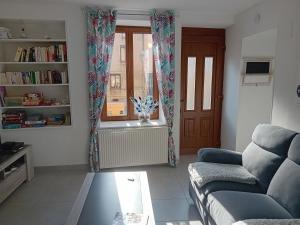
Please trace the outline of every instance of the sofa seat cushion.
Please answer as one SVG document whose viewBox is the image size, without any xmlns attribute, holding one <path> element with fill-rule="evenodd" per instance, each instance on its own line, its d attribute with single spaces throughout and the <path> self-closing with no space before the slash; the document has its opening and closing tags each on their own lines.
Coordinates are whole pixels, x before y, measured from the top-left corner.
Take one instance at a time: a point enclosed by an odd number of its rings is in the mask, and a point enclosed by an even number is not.
<svg viewBox="0 0 300 225">
<path fill-rule="evenodd" d="M 256 182 L 256 178 L 250 173 L 244 167 L 240 165 L 224 164 L 204 162 L 197 162 L 193 163 L 190 163 L 188 167 L 189 174 L 191 178 L 197 185 L 200 188 L 206 184 L 215 181 L 229 181 L 233 182 L 251 184 L 255 184 Z"/>
<path fill-rule="evenodd" d="M 219 192 L 214 192 L 208 195 L 207 210 L 217 225 L 231 225 L 236 222 L 241 220 L 252 219 L 289 219 L 293 218 L 287 210 L 285 209 L 269 196 L 264 194 L 242 192 L 226 191 L 217 191 Z"/>
<path fill-rule="evenodd" d="M 198 188 L 196 183 L 192 181 L 191 180 L 191 184 L 193 184 L 194 189 L 196 189 L 198 194 L 198 198 L 203 205 L 207 205 L 207 197 L 210 193 L 220 191 L 231 191 L 248 192 L 259 193 L 263 193 L 263 191 L 257 183 L 255 184 L 246 184 L 234 182 L 226 181 L 216 181 L 208 183 L 202 187 Z"/>
</svg>

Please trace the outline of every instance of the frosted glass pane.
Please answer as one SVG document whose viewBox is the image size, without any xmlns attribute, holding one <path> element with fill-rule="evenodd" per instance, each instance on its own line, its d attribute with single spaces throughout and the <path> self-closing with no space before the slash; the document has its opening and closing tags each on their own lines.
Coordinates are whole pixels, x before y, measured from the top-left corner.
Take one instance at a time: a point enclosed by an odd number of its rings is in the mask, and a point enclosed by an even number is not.
<svg viewBox="0 0 300 225">
<path fill-rule="evenodd" d="M 212 84 L 213 66 L 213 57 L 205 57 L 204 77 L 204 81 L 203 100 L 203 110 L 211 110 L 211 106 L 212 90 Z"/>
<path fill-rule="evenodd" d="M 194 110 L 195 108 L 195 88 L 196 70 L 196 57 L 188 57 L 187 82 L 187 93 L 186 106 L 186 110 Z"/>
</svg>

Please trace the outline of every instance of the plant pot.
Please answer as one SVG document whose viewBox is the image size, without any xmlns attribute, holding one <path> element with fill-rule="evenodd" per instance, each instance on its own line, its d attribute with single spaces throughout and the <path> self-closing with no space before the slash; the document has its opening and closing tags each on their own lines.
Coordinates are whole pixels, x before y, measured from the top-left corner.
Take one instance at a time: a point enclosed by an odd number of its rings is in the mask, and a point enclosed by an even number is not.
<svg viewBox="0 0 300 225">
<path fill-rule="evenodd" d="M 139 113 L 138 116 L 138 118 L 141 123 L 145 123 L 149 122 L 150 118 L 150 114 L 148 113 Z"/>
</svg>

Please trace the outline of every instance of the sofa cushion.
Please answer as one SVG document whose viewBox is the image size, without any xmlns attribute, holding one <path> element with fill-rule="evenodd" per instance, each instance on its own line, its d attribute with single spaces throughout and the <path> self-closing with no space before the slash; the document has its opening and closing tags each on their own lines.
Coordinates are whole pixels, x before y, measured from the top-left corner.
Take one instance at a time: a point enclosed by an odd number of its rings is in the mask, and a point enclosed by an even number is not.
<svg viewBox="0 0 300 225">
<path fill-rule="evenodd" d="M 211 162 L 216 163 L 229 164 L 242 165 L 242 154 L 239 152 L 234 151 L 225 149 L 215 148 L 202 148 L 198 151 L 197 156 L 197 161 L 202 162 Z"/>
<path fill-rule="evenodd" d="M 292 131 L 279 127 L 265 124 L 261 124 L 256 127 L 253 133 L 252 138 L 252 142 L 248 145 L 246 149 L 242 155 L 243 166 L 251 173 L 257 178 L 258 182 L 262 189 L 266 192 L 272 178 L 279 167 L 286 157 L 290 144 L 296 133 Z"/>
<path fill-rule="evenodd" d="M 289 149 L 288 154 L 288 158 L 293 161 L 297 164 L 300 165 L 300 134 L 298 134 L 293 140 Z"/>
<path fill-rule="evenodd" d="M 286 156 L 291 142 L 294 137 L 295 137 L 296 133 L 296 132 L 277 126 L 275 126 L 268 124 L 259 124 L 255 129 L 252 135 L 252 141 L 259 146 L 267 151 L 272 152 L 278 155 L 282 156 Z"/>
<path fill-rule="evenodd" d="M 201 188 L 198 188 L 196 184 L 192 181 L 191 182 L 191 183 L 194 189 L 196 189 L 198 198 L 201 203 L 206 206 L 207 204 L 207 197 L 210 193 L 218 191 L 231 191 L 248 192 L 259 193 L 263 193 L 263 190 L 259 187 L 257 183 L 253 185 L 254 184 L 246 184 L 233 182 L 225 181 L 216 181 L 208 183 Z"/>
<path fill-rule="evenodd" d="M 252 142 L 251 142 L 246 149 L 243 154 L 243 166 L 252 174 L 256 177 L 258 183 L 264 191 L 265 192 L 266 192 L 270 182 L 273 177 L 273 176 L 285 158 L 270 152 L 266 151 Z"/>
<path fill-rule="evenodd" d="M 217 191 L 219 192 L 214 192 L 208 195 L 207 210 L 217 225 L 231 225 L 236 222 L 241 220 L 252 219 L 288 219 L 292 218 L 289 212 L 285 209 L 273 199 L 269 196 L 264 194 L 241 192 L 227 191 Z"/>
<path fill-rule="evenodd" d="M 282 164 L 274 176 L 270 184 L 267 194 L 274 198 L 277 202 L 287 209 L 294 218 L 300 218 L 300 188 L 299 190 L 300 184 L 300 135 L 297 135 L 292 142 L 290 149 L 288 153 L 288 157 Z"/>
<path fill-rule="evenodd" d="M 224 164 L 217 163 L 201 162 L 197 162 L 193 163 L 190 163 L 188 167 L 189 175 L 190 175 L 190 179 L 194 181 L 197 185 L 200 188 L 206 184 L 215 181 L 228 181 L 240 183 L 252 184 L 256 184 L 256 178 L 250 173 L 244 167 L 240 165 Z"/>
</svg>

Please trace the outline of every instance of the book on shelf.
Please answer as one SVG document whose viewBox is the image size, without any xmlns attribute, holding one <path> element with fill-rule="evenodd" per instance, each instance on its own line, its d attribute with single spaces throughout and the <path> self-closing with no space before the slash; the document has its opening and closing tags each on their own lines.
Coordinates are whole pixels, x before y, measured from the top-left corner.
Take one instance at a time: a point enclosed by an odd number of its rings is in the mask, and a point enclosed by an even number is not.
<svg viewBox="0 0 300 225">
<path fill-rule="evenodd" d="M 70 125 L 70 121 L 66 119 L 68 118 L 67 117 L 71 118 L 69 113 L 61 114 L 56 114 L 44 115 L 41 113 L 36 113 L 30 114 L 23 110 L 9 110 L 3 113 L 2 114 L 2 128 L 5 129 L 15 129 L 19 128 L 38 127 L 53 126 Z"/>
<path fill-rule="evenodd" d="M 18 47 L 16 53 L 14 60 L 14 61 L 19 62 L 20 58 L 21 60 L 21 56 L 23 49 L 20 47 Z"/>
<path fill-rule="evenodd" d="M 17 62 L 67 62 L 67 51 L 66 44 L 56 44 L 46 47 L 40 47 L 36 46 L 27 48 L 18 47 L 15 56 L 14 61 Z"/>
<path fill-rule="evenodd" d="M 26 112 L 23 110 L 12 110 L 4 113 L 2 113 L 2 127 L 5 129 L 14 129 L 23 127 L 24 121 L 25 123 L 26 116 Z"/>
<path fill-rule="evenodd" d="M 10 72 L 0 73 L 0 85 L 14 85 L 33 84 L 66 84 L 68 83 L 68 79 L 67 72 L 63 72 L 54 70 L 49 70 L 45 71 L 41 71 L 19 72 Z"/>
<path fill-rule="evenodd" d="M 44 119 L 42 114 L 35 114 L 31 115 L 28 115 L 27 118 L 24 123 L 25 127 L 42 127 L 46 125 L 46 120 Z"/>
<path fill-rule="evenodd" d="M 5 105 L 5 101 L 6 91 L 5 87 L 1 87 L 0 85 L 0 107 L 4 107 Z"/>
<path fill-rule="evenodd" d="M 65 122 L 65 116 L 66 118 L 65 114 L 54 114 L 47 117 L 47 125 L 63 125 Z"/>
</svg>

